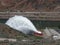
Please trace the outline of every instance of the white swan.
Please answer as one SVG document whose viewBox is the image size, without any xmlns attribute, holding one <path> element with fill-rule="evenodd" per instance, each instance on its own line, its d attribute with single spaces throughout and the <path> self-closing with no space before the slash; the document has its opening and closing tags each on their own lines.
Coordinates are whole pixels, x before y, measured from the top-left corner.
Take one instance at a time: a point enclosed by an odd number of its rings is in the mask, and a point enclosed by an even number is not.
<svg viewBox="0 0 60 45">
<path fill-rule="evenodd" d="M 19 16 L 15 15 L 14 17 L 9 18 L 5 24 L 11 27 L 12 28 L 17 30 L 20 31 L 25 34 L 29 34 L 40 35 L 43 33 L 39 31 L 38 31 L 31 21 L 27 18 L 23 16 Z"/>
</svg>

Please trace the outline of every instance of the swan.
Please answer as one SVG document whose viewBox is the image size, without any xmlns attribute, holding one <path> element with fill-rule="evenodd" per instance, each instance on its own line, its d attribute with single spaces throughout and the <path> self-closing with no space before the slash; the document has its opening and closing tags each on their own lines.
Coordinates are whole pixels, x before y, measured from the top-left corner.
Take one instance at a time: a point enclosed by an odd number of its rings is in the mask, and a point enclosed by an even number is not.
<svg viewBox="0 0 60 45">
<path fill-rule="evenodd" d="M 21 16 L 16 15 L 12 17 L 7 20 L 5 24 L 12 28 L 25 34 L 32 35 L 38 36 L 36 35 L 42 36 L 43 35 L 41 31 L 38 31 L 31 21 L 26 17 L 22 16 Z"/>
</svg>

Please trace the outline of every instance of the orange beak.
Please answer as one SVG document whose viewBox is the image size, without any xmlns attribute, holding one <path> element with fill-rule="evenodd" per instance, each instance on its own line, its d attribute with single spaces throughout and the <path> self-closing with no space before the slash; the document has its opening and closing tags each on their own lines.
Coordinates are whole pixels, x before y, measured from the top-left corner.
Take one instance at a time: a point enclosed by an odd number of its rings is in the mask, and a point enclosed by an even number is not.
<svg viewBox="0 0 60 45">
<path fill-rule="evenodd" d="M 35 37 L 36 36 L 43 37 L 43 33 L 40 33 L 34 32 Z"/>
</svg>

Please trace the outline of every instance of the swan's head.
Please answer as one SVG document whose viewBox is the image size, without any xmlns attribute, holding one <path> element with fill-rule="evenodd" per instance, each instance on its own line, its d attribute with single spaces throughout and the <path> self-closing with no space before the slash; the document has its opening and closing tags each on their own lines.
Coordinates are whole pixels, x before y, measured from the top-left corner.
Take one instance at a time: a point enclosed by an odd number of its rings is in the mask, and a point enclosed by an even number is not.
<svg viewBox="0 0 60 45">
<path fill-rule="evenodd" d="M 43 33 L 40 31 L 35 31 L 33 35 L 41 37 L 43 37 Z"/>
</svg>

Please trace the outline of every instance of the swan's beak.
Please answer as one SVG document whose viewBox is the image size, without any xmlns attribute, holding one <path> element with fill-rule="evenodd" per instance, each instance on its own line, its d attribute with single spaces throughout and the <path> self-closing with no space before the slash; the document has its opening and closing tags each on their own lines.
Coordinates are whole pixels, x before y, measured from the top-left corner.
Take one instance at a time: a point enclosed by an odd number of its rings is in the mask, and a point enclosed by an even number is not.
<svg viewBox="0 0 60 45">
<path fill-rule="evenodd" d="M 38 32 L 34 32 L 35 37 L 36 36 L 43 37 L 43 33 L 39 31 Z"/>
</svg>

